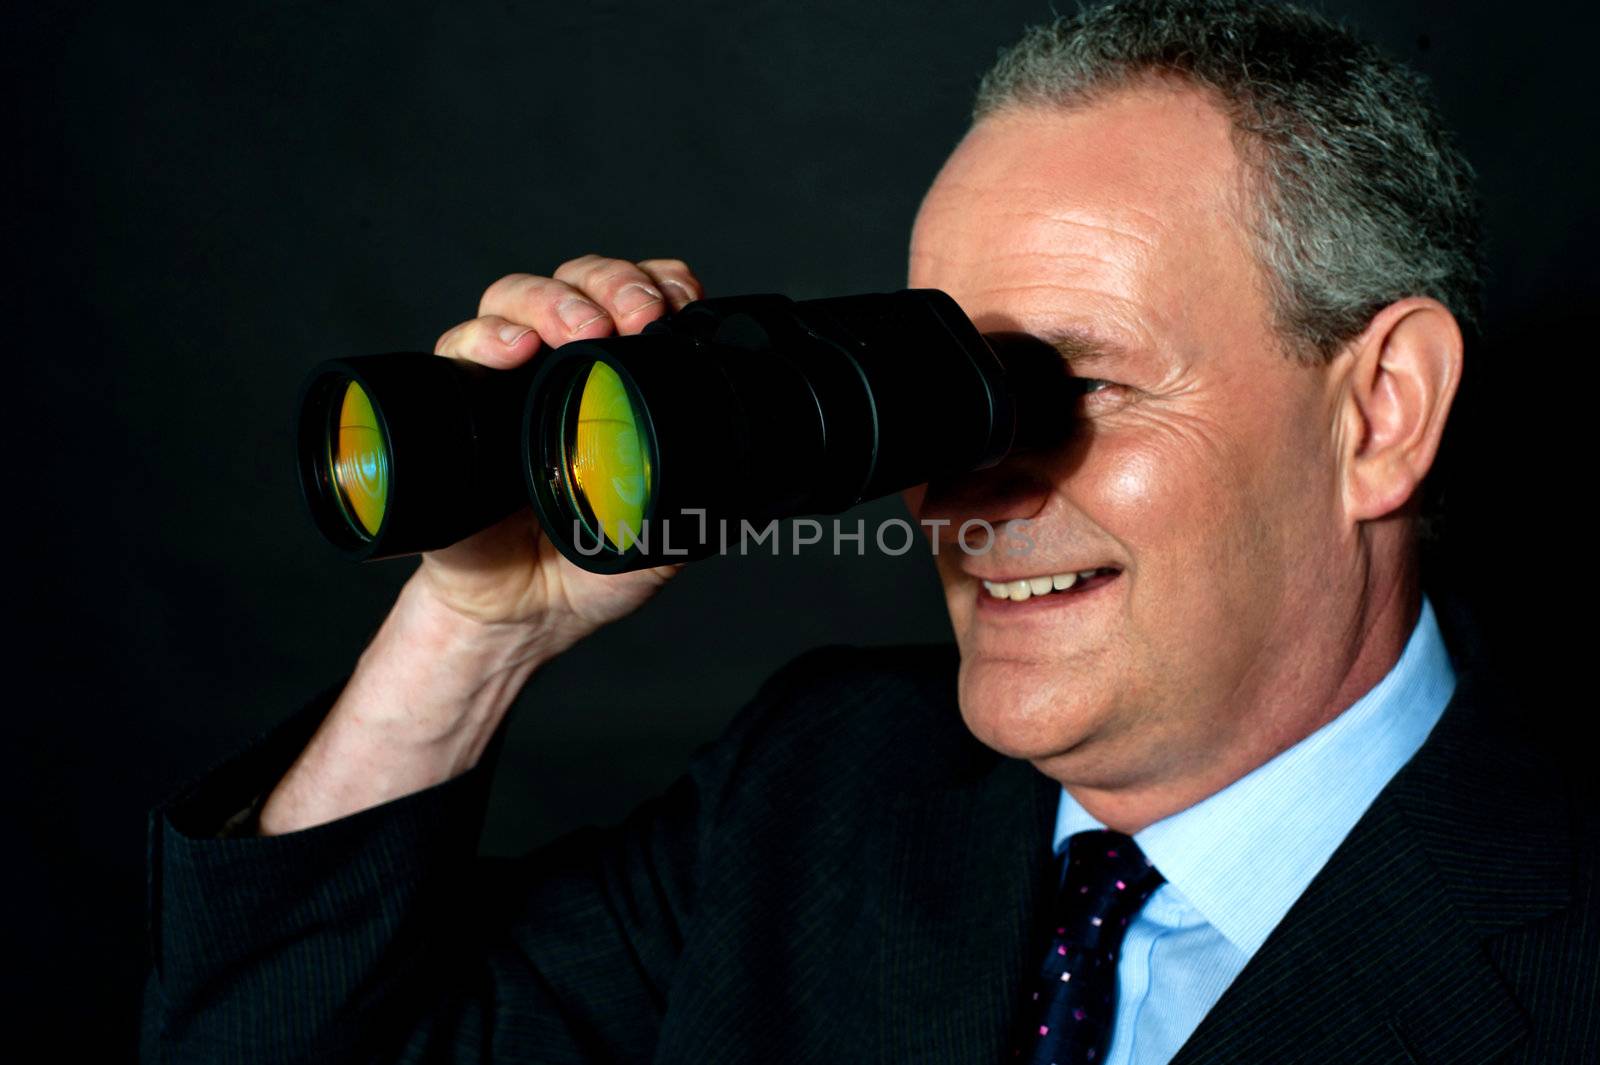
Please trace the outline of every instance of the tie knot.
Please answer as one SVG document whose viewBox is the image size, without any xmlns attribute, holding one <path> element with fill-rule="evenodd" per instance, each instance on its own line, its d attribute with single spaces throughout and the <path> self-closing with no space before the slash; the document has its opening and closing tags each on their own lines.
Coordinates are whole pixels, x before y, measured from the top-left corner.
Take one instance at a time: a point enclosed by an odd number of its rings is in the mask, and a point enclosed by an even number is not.
<svg viewBox="0 0 1600 1065">
<path fill-rule="evenodd" d="M 1114 948 L 1125 932 L 1129 920 L 1137 914 L 1151 894 L 1164 882 L 1164 877 L 1156 870 L 1130 836 L 1109 829 L 1080 832 L 1070 838 L 1058 901 L 1059 920 L 1068 930 L 1066 934 L 1084 947 Z"/>
</svg>

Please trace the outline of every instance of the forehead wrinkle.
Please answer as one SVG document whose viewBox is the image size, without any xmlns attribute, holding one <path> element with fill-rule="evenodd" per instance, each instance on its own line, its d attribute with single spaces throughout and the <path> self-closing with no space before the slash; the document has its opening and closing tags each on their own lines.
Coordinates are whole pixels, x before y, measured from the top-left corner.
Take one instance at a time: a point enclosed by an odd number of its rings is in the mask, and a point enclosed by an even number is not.
<svg viewBox="0 0 1600 1065">
<path fill-rule="evenodd" d="M 1058 207 L 1032 207 L 1016 203 L 1021 197 L 1011 192 L 1005 205 L 993 207 L 988 211 L 963 210 L 953 205 L 937 204 L 926 213 L 933 216 L 954 212 L 977 220 L 980 215 L 984 231 L 992 231 L 993 216 L 1041 222 L 1047 226 L 1086 230 L 1137 243 L 1154 250 L 1156 241 L 1137 232 L 1135 227 L 1116 217 L 1098 218 Z M 1158 232 L 1168 228 L 1168 224 L 1151 213 L 1125 206 L 1115 213 L 1144 223 L 1146 228 Z M 1060 196 L 1061 190 L 1025 190 L 1021 192 L 1037 191 L 1039 201 L 1047 204 Z"/>
<path fill-rule="evenodd" d="M 1149 213 L 1129 208 L 1116 212 L 1144 222 L 1152 235 L 1145 235 L 1120 218 L 1086 218 L 1082 214 L 1059 209 L 1035 209 L 1030 207 L 935 203 L 923 206 L 919 224 L 954 216 L 959 224 L 949 226 L 952 235 L 971 239 L 975 233 L 978 242 L 993 241 L 1000 222 L 1007 220 L 1021 220 L 1029 243 L 1051 243 L 1058 238 L 1054 230 L 1086 231 L 1093 243 L 1132 243 L 1151 253 L 1159 251 L 1160 237 L 1169 226 Z M 1013 241 L 1025 233 L 1007 233 Z"/>
<path fill-rule="evenodd" d="M 946 273 L 954 266 L 952 281 L 978 273 L 992 274 L 1002 288 L 1027 289 L 1035 278 L 1054 282 L 1057 288 L 1086 287 L 1125 302 L 1136 302 L 1133 291 L 1145 273 L 1143 266 L 1159 259 L 1158 241 L 1114 225 L 1063 216 L 1060 211 L 932 211 L 933 228 L 919 228 L 910 248 L 910 264 L 916 272 Z M 1027 223 L 1009 228 L 1005 218 L 1025 218 Z"/>
<path fill-rule="evenodd" d="M 1016 296 L 1042 292 L 1057 299 L 1032 298 L 1023 313 L 1045 320 L 1055 320 L 1065 313 L 1091 313 L 1089 307 L 1105 314 L 1109 305 L 1115 306 L 1114 318 L 1137 322 L 1159 313 L 1130 291 L 1139 274 L 1130 264 L 1084 254 L 1070 256 L 1047 252 L 1013 252 L 975 259 L 959 254 L 945 255 L 929 252 L 912 256 L 912 280 L 920 284 L 940 284 L 961 302 L 980 307 L 992 306 L 996 299 L 1010 303 Z"/>
<path fill-rule="evenodd" d="M 1123 264 L 1099 255 L 1094 255 L 1086 251 L 1077 250 L 1064 252 L 1044 250 L 1017 250 L 985 254 L 983 261 L 990 263 L 999 263 L 1019 259 L 1046 259 L 1054 261 L 1069 261 L 1084 260 L 1102 264 L 1109 267 L 1119 267 Z M 931 253 L 921 253 L 920 257 L 935 260 L 949 261 L 952 257 Z"/>
<path fill-rule="evenodd" d="M 1149 251 L 1156 251 L 1158 244 L 1156 240 L 1143 236 L 1131 229 L 1120 226 L 1115 219 L 1098 220 L 1092 221 L 1079 217 L 1068 216 L 1060 212 L 1030 211 L 1022 213 L 1040 220 L 1048 226 L 1071 230 L 1086 230 L 1095 235 L 1108 236 L 1115 242 L 1130 241 Z M 1128 214 L 1144 214 L 1129 210 Z"/>
<path fill-rule="evenodd" d="M 953 232 L 946 230 L 941 239 L 913 241 L 910 261 L 929 263 L 953 263 L 964 271 L 1002 266 L 1009 270 L 1038 271 L 1038 267 L 1028 267 L 1028 263 L 1047 265 L 1052 274 L 1098 276 L 1119 282 L 1133 278 L 1145 261 L 1154 258 L 1153 246 L 1142 240 L 1132 254 L 1119 254 L 1120 249 L 1105 240 L 1067 241 L 1034 232 L 1010 234 L 976 220 Z"/>
<path fill-rule="evenodd" d="M 1089 295 L 1098 301 L 1109 299 L 1126 306 L 1136 307 L 1142 302 L 1136 297 L 1140 274 L 1134 265 L 1115 259 L 1108 259 L 1084 250 L 1070 253 L 1012 253 L 980 261 L 975 265 L 991 278 L 990 287 L 1012 291 L 1028 292 L 1044 288 L 1067 294 Z"/>
</svg>

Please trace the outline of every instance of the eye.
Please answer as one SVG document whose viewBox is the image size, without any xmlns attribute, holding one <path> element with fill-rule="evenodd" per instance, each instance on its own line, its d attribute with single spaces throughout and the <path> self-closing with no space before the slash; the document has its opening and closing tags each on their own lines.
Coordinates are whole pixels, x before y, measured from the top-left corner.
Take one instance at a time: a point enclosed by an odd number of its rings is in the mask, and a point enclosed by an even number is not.
<svg viewBox="0 0 1600 1065">
<path fill-rule="evenodd" d="M 1086 417 L 1096 417 L 1109 414 L 1122 409 L 1132 397 L 1130 389 L 1119 383 L 1103 379 L 1083 377 L 1075 380 L 1080 415 Z"/>
</svg>

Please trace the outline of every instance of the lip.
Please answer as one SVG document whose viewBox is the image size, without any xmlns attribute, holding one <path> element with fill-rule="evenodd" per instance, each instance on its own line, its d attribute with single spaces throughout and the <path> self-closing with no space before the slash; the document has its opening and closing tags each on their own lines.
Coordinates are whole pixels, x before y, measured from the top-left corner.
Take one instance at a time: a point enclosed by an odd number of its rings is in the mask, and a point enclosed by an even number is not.
<svg viewBox="0 0 1600 1065">
<path fill-rule="evenodd" d="M 1018 618 L 1079 608 L 1105 597 L 1109 590 L 1117 586 L 1125 574 L 1119 569 L 1115 573 L 1096 577 L 1064 591 L 1032 596 L 1021 602 L 991 596 L 980 584 L 976 584 L 977 608 L 981 615 L 991 619 Z"/>
<path fill-rule="evenodd" d="M 966 575 L 978 581 L 988 581 L 992 583 L 1009 583 L 1015 581 L 1056 574 L 1081 573 L 1098 569 L 1114 569 L 1120 574 L 1122 567 L 1111 562 L 1102 562 L 1093 564 L 1076 566 L 1066 565 L 1054 569 L 1042 570 L 1036 569 L 1030 572 L 1020 572 L 1009 575 L 995 575 L 968 570 L 962 570 Z"/>
<path fill-rule="evenodd" d="M 1087 572 L 1091 569 L 1113 569 L 1122 575 L 1122 567 L 1114 563 L 1095 563 L 1088 566 L 1062 566 L 1058 569 L 1035 569 L 1029 572 L 1015 572 L 998 576 L 984 572 L 976 572 L 966 569 L 966 575 L 974 580 L 988 580 L 994 584 L 1009 584 L 1015 580 L 1026 580 L 1032 577 L 1049 577 L 1060 572 Z"/>
</svg>

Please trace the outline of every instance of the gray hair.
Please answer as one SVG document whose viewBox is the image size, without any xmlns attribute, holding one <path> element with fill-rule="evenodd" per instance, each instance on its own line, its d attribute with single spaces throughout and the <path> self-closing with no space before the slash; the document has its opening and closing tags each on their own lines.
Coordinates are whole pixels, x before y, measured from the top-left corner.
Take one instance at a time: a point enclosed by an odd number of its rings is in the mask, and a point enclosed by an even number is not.
<svg viewBox="0 0 1600 1065">
<path fill-rule="evenodd" d="M 1309 362 L 1325 361 L 1361 332 L 1382 307 L 1410 295 L 1436 298 L 1466 324 L 1477 321 L 1480 297 L 1478 209 L 1472 170 L 1447 133 L 1424 78 L 1320 15 L 1298 7 L 1231 0 L 1119 0 L 1032 28 L 1002 55 L 981 81 L 973 112 L 974 123 L 1006 108 L 1033 106 L 1075 107 L 1153 76 L 1175 76 L 1212 91 L 1230 117 L 1255 191 L 1244 211 L 1266 279 L 1276 322 L 1291 355 Z"/>
</svg>

